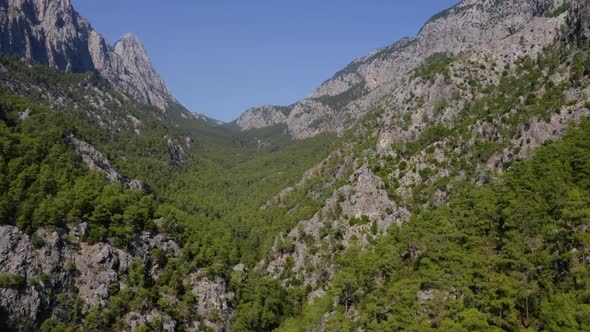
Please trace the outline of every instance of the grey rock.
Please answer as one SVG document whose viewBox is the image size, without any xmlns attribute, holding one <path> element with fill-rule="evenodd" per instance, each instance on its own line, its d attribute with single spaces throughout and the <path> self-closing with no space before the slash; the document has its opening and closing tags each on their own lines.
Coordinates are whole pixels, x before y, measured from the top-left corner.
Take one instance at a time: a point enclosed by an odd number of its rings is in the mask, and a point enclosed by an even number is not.
<svg viewBox="0 0 590 332">
<path fill-rule="evenodd" d="M 184 283 L 192 290 L 192 294 L 197 298 L 197 312 L 206 327 L 214 331 L 223 331 L 228 327 L 232 313 L 231 304 L 234 298 L 234 294 L 228 291 L 225 281 L 219 278 L 210 279 L 204 271 L 199 271 L 188 276 Z M 195 330 L 198 331 L 197 327 Z"/>
<path fill-rule="evenodd" d="M 75 136 L 71 135 L 67 137 L 67 142 L 73 144 L 76 150 L 81 156 L 83 161 L 90 170 L 103 173 L 111 183 L 123 181 L 122 175 L 112 166 L 110 160 L 93 146 L 87 142 L 77 139 Z"/>
<path fill-rule="evenodd" d="M 233 271 L 240 272 L 245 272 L 246 270 L 246 268 L 244 264 L 240 263 L 238 264 L 233 267 Z"/>
<path fill-rule="evenodd" d="M 12 322 L 7 322 L 18 330 L 29 331 L 35 330 L 39 319 L 39 308 L 41 307 L 43 300 L 39 292 L 32 288 L 25 289 L 27 290 L 0 289 L 0 308 L 5 308 Z"/>
<path fill-rule="evenodd" d="M 51 229 L 39 228 L 31 238 L 14 226 L 0 226 L 0 273 L 9 273 L 21 276 L 26 281 L 21 289 L 0 289 L 0 310 L 8 316 L 10 327 L 20 331 L 36 331 L 47 313 L 51 318 L 63 314 L 63 308 L 55 306 L 51 294 L 65 294 L 72 298 L 79 297 L 83 303 L 83 312 L 94 307 L 107 305 L 110 299 L 112 289 L 128 287 L 126 283 L 129 266 L 136 260 L 141 260 L 149 267 L 149 252 L 153 249 L 161 249 L 168 258 L 178 257 L 182 251 L 174 240 L 161 234 L 140 233 L 130 244 L 128 252 L 117 248 L 108 243 L 98 243 L 91 245 L 81 240 L 88 231 L 88 223 L 82 223 L 66 229 Z M 185 322 L 182 329 L 199 331 L 211 329 L 215 331 L 225 331 L 232 317 L 234 294 L 227 289 L 226 282 L 220 278 L 210 279 L 205 272 L 201 271 L 185 277 L 184 284 L 197 297 L 197 305 L 192 314 L 203 318 L 196 321 Z M 176 331 L 181 324 L 155 307 L 146 307 L 140 312 L 133 312 L 122 317 L 132 332 L 139 326 L 148 324 L 161 331 Z M 151 270 L 152 278 L 156 279 L 164 267 L 154 263 Z M 164 294 L 171 304 L 178 303 L 180 299 Z"/>
<path fill-rule="evenodd" d="M 154 235 L 148 232 L 143 232 L 135 235 L 133 240 L 130 244 L 130 252 L 133 256 L 141 259 L 142 261 L 147 262 L 149 258 L 150 252 L 153 249 L 161 249 L 166 258 L 174 258 L 180 256 L 181 250 L 177 243 L 172 238 L 159 234 Z M 151 278 L 157 279 L 160 266 L 154 264 L 151 274 Z"/>
<path fill-rule="evenodd" d="M 146 185 L 145 181 L 134 179 L 131 180 L 127 182 L 127 187 L 132 190 L 144 190 L 146 187 Z"/>
<path fill-rule="evenodd" d="M 162 249 L 170 258 L 180 255 L 180 249 L 174 241 L 160 234 L 152 235 L 145 233 L 130 246 L 144 248 L 146 254 L 142 257 L 126 252 L 107 243 L 87 244 L 80 240 L 88 230 L 86 222 L 72 226 L 69 230 L 61 229 L 50 230 L 42 228 L 36 231 L 33 237 L 37 238 L 35 247 L 31 238 L 13 226 L 0 226 L 0 273 L 8 273 L 21 276 L 26 281 L 23 289 L 0 289 L 0 309 L 7 313 L 12 328 L 24 331 L 36 331 L 41 323 L 43 314 L 59 315 L 60 308 L 51 307 L 51 296 L 46 290 L 50 289 L 54 295 L 64 293 L 73 298 L 78 296 L 83 300 L 84 310 L 98 305 L 103 306 L 107 304 L 110 296 L 110 286 L 126 287 L 125 283 L 129 266 L 136 259 L 147 261 L 147 252 L 153 248 Z M 204 277 L 194 278 L 191 285 L 202 298 L 201 308 L 204 313 L 210 308 L 219 308 L 225 316 L 230 314 L 229 301 L 234 297 L 230 293 L 223 295 L 227 290 L 223 280 L 210 281 Z M 160 317 L 162 331 L 174 331 L 178 323 L 159 311 L 150 309 L 147 313 L 133 313 L 124 318 L 132 328 Z M 211 307 L 205 302 L 215 298 Z M 214 302 L 223 300 L 227 294 L 227 302 Z M 142 250 L 135 249 L 138 253 Z"/>
<path fill-rule="evenodd" d="M 120 281 L 119 274 L 125 272 L 133 260 L 132 256 L 107 244 L 101 243 L 91 246 L 82 244 L 79 251 L 74 258 L 75 266 L 81 275 L 77 279 L 76 285 L 79 289 L 79 294 L 90 307 L 98 305 L 106 305 L 109 295 L 109 285 Z"/>
<path fill-rule="evenodd" d="M 69 234 L 71 237 L 79 241 L 85 237 L 86 236 L 87 236 L 89 230 L 89 226 L 87 222 L 84 222 L 74 226 L 70 229 Z"/>
<path fill-rule="evenodd" d="M 184 162 L 186 157 L 184 156 L 186 155 L 185 151 L 181 145 L 181 144 L 177 143 L 173 138 L 166 136 L 163 138 L 165 139 L 168 146 L 168 149 L 170 161 L 180 163 Z"/>
<path fill-rule="evenodd" d="M 150 104 L 162 109 L 166 109 L 170 101 L 173 100 L 172 95 L 153 67 L 145 49 L 139 38 L 131 34 L 127 34 L 114 45 L 113 51 L 121 59 L 124 70 L 123 72 L 115 72 L 112 78 L 119 85 L 125 87 L 127 92 L 136 99 L 146 101 Z"/>
<path fill-rule="evenodd" d="M 246 111 L 235 123 L 244 130 L 280 124 L 286 124 L 292 137 L 299 139 L 309 138 L 324 132 L 342 133 L 353 125 L 355 121 L 373 109 L 379 108 L 392 112 L 403 105 L 403 100 L 396 99 L 385 102 L 389 96 L 399 96 L 411 91 L 407 83 L 414 69 L 421 65 L 432 55 L 438 53 L 447 53 L 453 55 L 480 52 L 505 55 L 507 61 L 512 60 L 521 55 L 533 55 L 555 39 L 557 28 L 565 22 L 565 15 L 554 18 L 544 18 L 543 14 L 560 6 L 564 0 L 517 0 L 503 1 L 500 6 L 495 0 L 465 0 L 427 22 L 415 38 L 406 38 L 390 46 L 377 50 L 366 56 L 356 60 L 325 82 L 313 92 L 309 98 L 302 100 L 287 108 L 273 107 L 254 108 Z M 524 40 L 523 46 L 510 37 L 516 35 Z M 578 0 L 569 0 L 578 3 L 584 3 Z"/>
<path fill-rule="evenodd" d="M 343 202 L 339 203 L 342 209 L 342 214 L 358 218 L 362 216 L 367 216 L 375 220 L 381 217 L 385 209 L 393 209 L 395 206 L 389 199 L 386 192 L 382 190 L 384 185 L 381 179 L 373 174 L 366 164 L 353 174 L 353 185 L 346 185 L 340 189 L 340 194 L 347 198 Z"/>
<path fill-rule="evenodd" d="M 32 110 L 28 109 L 26 110 L 18 113 L 18 118 L 20 121 L 24 121 L 26 119 L 32 114 Z"/>
<path fill-rule="evenodd" d="M 279 236 L 276 240 L 268 260 L 260 263 L 258 267 L 263 269 L 275 278 L 279 278 L 287 272 L 288 262 L 292 262 L 292 270 L 297 278 L 305 285 L 311 286 L 312 292 L 309 296 L 310 300 L 322 295 L 324 290 L 319 287 L 321 280 L 325 281 L 331 279 L 335 272 L 334 258 L 341 252 L 355 243 L 364 246 L 374 235 L 370 231 L 372 224 L 376 224 L 378 232 L 384 232 L 393 225 L 403 223 L 409 219 L 409 212 L 391 201 L 383 189 L 384 185 L 382 180 L 373 174 L 367 165 L 362 165 L 355 170 L 348 180 L 349 184 L 343 186 L 334 191 L 332 197 L 325 201 L 324 207 L 318 211 L 311 219 L 302 221 L 285 236 Z M 353 217 L 360 218 L 364 216 L 369 217 L 369 222 L 365 224 L 351 225 L 348 220 Z M 315 241 L 311 246 L 306 239 L 311 238 Z M 284 284 L 288 281 L 281 279 Z M 317 168 L 314 172 L 321 172 Z M 336 213 L 339 209 L 341 214 Z"/>
<path fill-rule="evenodd" d="M 155 106 L 164 112 L 172 103 L 177 103 L 153 67 L 141 42 L 131 35 L 126 35 L 113 46 L 109 45 L 102 35 L 95 31 L 87 20 L 76 12 L 70 0 L 0 0 L 0 51 L 7 54 L 12 54 L 31 61 L 68 71 L 80 73 L 90 71 L 96 71 L 111 82 L 122 91 L 141 101 Z"/>
<path fill-rule="evenodd" d="M 113 167 L 111 161 L 104 154 L 89 143 L 78 139 L 74 135 L 70 135 L 66 138 L 66 142 L 72 144 L 86 166 L 92 171 L 104 174 L 111 183 L 120 182 L 124 184 L 128 189 L 135 190 L 143 190 L 148 186 L 144 181 L 136 179 L 129 179 L 121 175 L 119 171 Z M 178 157 L 180 159 L 180 153 Z"/>
<path fill-rule="evenodd" d="M 176 331 L 177 323 L 168 315 L 156 309 L 154 309 L 147 313 L 143 313 L 133 312 L 129 313 L 124 317 L 124 321 L 128 324 L 132 332 L 137 330 L 141 326 L 153 325 L 155 322 L 159 322 L 159 326 L 155 326 L 156 329 L 163 332 L 172 332 Z"/>
<path fill-rule="evenodd" d="M 279 124 L 285 123 L 287 119 L 287 115 L 291 110 L 291 108 L 268 105 L 258 108 L 253 108 L 245 112 L 236 120 L 236 124 L 243 130 L 255 129 L 273 126 Z"/>
<path fill-rule="evenodd" d="M 26 277 L 32 273 L 31 269 L 32 261 L 32 248 L 29 237 L 14 227 L 5 226 L 0 228 L 0 273 L 11 273 Z"/>
</svg>

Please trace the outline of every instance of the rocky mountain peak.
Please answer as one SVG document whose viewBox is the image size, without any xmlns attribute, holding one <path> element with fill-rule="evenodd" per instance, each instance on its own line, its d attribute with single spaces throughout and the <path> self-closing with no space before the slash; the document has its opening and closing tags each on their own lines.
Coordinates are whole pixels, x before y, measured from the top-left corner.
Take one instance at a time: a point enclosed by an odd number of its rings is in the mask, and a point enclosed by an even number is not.
<svg viewBox="0 0 590 332">
<path fill-rule="evenodd" d="M 143 44 L 137 36 L 127 33 L 114 45 L 113 52 L 119 57 L 126 72 L 120 74 L 119 78 L 125 81 L 129 88 L 136 89 L 130 93 L 142 100 L 146 100 L 151 104 L 161 109 L 166 109 L 170 101 L 174 100 L 171 93 L 163 82 L 154 68 Z"/>
<path fill-rule="evenodd" d="M 131 33 L 126 33 L 114 46 L 115 52 L 119 54 L 123 53 L 127 51 L 132 51 L 137 54 L 140 54 L 147 57 L 147 52 L 144 46 L 139 37 Z"/>
<path fill-rule="evenodd" d="M 241 128 L 245 130 L 249 129 L 262 128 L 274 125 L 286 121 L 287 115 L 291 110 L 289 107 L 283 107 L 271 105 L 266 105 L 259 108 L 252 108 L 243 113 L 236 121 L 236 124 Z"/>
<path fill-rule="evenodd" d="M 59 12 L 66 13 L 72 17 L 74 11 L 73 6 L 70 0 L 57 0 L 53 1 L 49 0 L 32 0 L 34 6 L 39 19 L 42 20 L 44 19 L 46 15 L 51 16 L 55 13 Z M 27 0 L 20 0 L 17 2 L 27 2 Z"/>
<path fill-rule="evenodd" d="M 30 61 L 72 72 L 96 71 L 122 91 L 138 100 L 155 106 L 165 112 L 170 104 L 176 101 L 153 67 L 142 43 L 135 35 L 127 34 L 112 47 L 101 34 L 95 31 L 87 20 L 77 13 L 70 0 L 0 0 L 0 52 L 21 57 Z"/>
</svg>

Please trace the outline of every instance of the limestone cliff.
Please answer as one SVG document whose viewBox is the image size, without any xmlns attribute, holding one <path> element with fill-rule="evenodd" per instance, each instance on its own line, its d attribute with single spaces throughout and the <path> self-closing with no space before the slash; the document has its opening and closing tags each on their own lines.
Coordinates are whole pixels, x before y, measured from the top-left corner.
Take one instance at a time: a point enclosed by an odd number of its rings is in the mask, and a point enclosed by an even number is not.
<svg viewBox="0 0 590 332">
<path fill-rule="evenodd" d="M 6 54 L 14 55 L 34 62 L 72 72 L 96 71 L 125 93 L 140 101 L 150 104 L 164 111 L 176 101 L 152 65 L 145 49 L 137 37 L 127 34 L 112 47 L 97 31 L 95 31 L 88 21 L 76 12 L 70 0 L 1 0 L 0 5 L 0 51 Z"/>
<path fill-rule="evenodd" d="M 465 0 L 460 3 L 434 16 L 428 21 L 415 38 L 405 38 L 392 45 L 375 51 L 365 57 L 356 60 L 318 87 L 309 97 L 289 107 L 288 113 L 277 107 L 272 108 L 252 109 L 245 112 L 236 123 L 244 130 L 283 123 L 287 125 L 292 136 L 297 139 L 309 138 L 323 132 L 341 133 L 352 126 L 355 122 L 369 111 L 376 108 L 388 110 L 398 107 L 399 103 L 383 105 L 384 97 L 400 93 L 400 89 L 410 93 L 409 87 L 401 86 L 412 74 L 413 70 L 420 66 L 433 54 L 444 53 L 455 55 L 483 52 L 493 54 L 501 52 L 511 59 L 523 54 L 533 54 L 541 49 L 541 46 L 553 42 L 555 29 L 564 22 L 562 15 L 545 15 L 554 11 L 563 6 L 564 0 L 510 0 L 501 2 L 493 0 Z M 535 43 L 532 49 L 526 49 L 508 38 L 517 34 L 529 41 L 534 37 Z M 263 122 L 259 114 L 264 114 Z"/>
</svg>

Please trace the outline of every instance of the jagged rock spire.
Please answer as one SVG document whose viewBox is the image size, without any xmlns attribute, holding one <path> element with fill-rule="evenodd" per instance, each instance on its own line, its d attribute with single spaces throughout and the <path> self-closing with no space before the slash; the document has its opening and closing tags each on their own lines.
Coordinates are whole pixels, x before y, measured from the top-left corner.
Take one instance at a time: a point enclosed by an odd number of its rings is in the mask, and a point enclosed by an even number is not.
<svg viewBox="0 0 590 332">
<path fill-rule="evenodd" d="M 130 34 L 126 35 L 114 46 L 109 45 L 102 35 L 95 31 L 87 20 L 76 12 L 70 0 L 0 0 L 0 51 L 7 54 L 15 55 L 34 62 L 73 72 L 96 71 L 124 92 L 139 100 L 153 105 L 164 111 L 175 101 L 172 95 L 153 67 L 141 42 L 138 38 Z"/>
</svg>

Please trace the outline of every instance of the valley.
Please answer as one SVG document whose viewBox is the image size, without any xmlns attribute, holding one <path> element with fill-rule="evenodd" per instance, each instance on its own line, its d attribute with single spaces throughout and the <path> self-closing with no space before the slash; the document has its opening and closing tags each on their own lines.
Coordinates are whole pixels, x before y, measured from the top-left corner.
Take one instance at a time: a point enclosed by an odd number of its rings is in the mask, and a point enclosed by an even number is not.
<svg viewBox="0 0 590 332">
<path fill-rule="evenodd" d="M 12 0 L 0 2 L 0 331 L 583 331 L 590 330 L 590 136 L 590 5 L 584 0 L 465 0 L 430 19 L 416 37 L 408 38 L 356 60 L 318 87 L 309 97 L 291 105 L 251 108 L 229 125 L 189 111 L 177 101 L 160 78 L 138 37 L 127 35 L 112 46 L 77 13 L 69 0 Z"/>
</svg>

